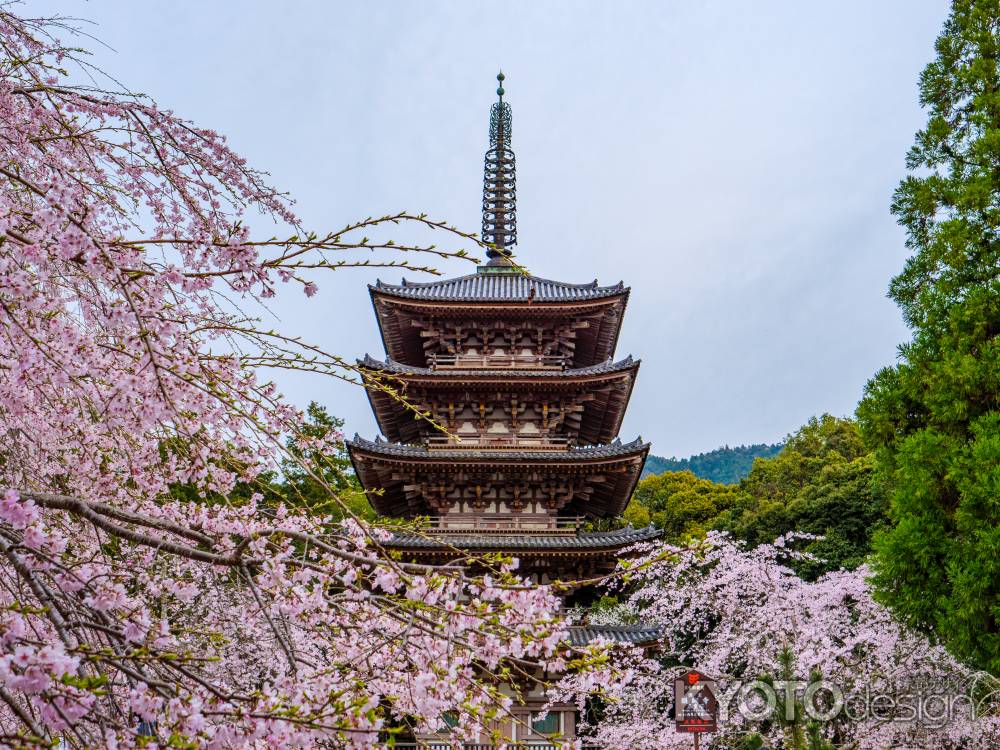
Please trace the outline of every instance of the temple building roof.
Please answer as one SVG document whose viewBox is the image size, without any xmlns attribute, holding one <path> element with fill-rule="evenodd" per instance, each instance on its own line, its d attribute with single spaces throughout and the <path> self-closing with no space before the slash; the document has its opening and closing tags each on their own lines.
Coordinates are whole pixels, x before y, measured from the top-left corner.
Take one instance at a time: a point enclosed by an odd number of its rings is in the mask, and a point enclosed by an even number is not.
<svg viewBox="0 0 1000 750">
<path fill-rule="evenodd" d="M 474 486 L 530 486 L 541 492 L 548 488 L 560 494 L 552 513 L 591 518 L 606 518 L 622 513 L 640 476 L 649 448 L 640 438 L 625 444 L 618 440 L 607 445 L 584 447 L 561 447 L 556 450 L 534 449 L 530 446 L 501 449 L 427 447 L 366 440 L 356 436 L 346 444 L 355 471 L 375 510 L 383 515 L 409 517 L 441 513 L 458 502 L 471 502 Z"/>
<path fill-rule="evenodd" d="M 369 441 L 356 434 L 354 438 L 346 443 L 349 449 L 358 449 L 387 456 L 406 458 L 455 461 L 465 459 L 479 461 L 486 459 L 492 462 L 523 462 L 527 461 L 580 463 L 593 459 L 615 458 L 636 455 L 649 448 L 650 444 L 643 441 L 641 437 L 627 443 L 617 440 L 605 445 L 578 447 L 571 447 L 562 451 L 537 451 L 526 447 L 522 450 L 430 449 L 425 446 L 400 444 L 379 440 Z"/>
<path fill-rule="evenodd" d="M 529 321 L 539 324 L 553 336 L 557 330 L 573 348 L 569 366 L 583 367 L 602 363 L 612 356 L 616 346 L 630 290 L 621 283 L 602 287 L 595 281 L 588 284 L 571 284 L 543 279 L 518 273 L 479 273 L 434 282 L 390 284 L 380 281 L 368 288 L 385 350 L 391 359 L 418 366 L 430 365 L 427 337 L 431 329 L 476 328 L 524 324 Z"/>
<path fill-rule="evenodd" d="M 599 639 L 603 639 L 624 644 L 640 646 L 649 645 L 659 640 L 664 630 L 660 625 L 642 624 L 632 625 L 592 625 L 572 626 L 568 629 L 570 646 L 579 647 L 585 646 Z"/>
<path fill-rule="evenodd" d="M 662 531 L 652 526 L 637 528 L 629 527 L 612 531 L 565 533 L 520 533 L 516 534 L 492 532 L 450 532 L 443 534 L 408 532 L 397 532 L 386 545 L 393 548 L 416 549 L 439 549 L 449 547 L 479 551 L 549 551 L 618 549 L 635 543 L 652 540 L 662 535 Z"/>
<path fill-rule="evenodd" d="M 514 271 L 506 273 L 477 273 L 450 279 L 419 283 L 407 282 L 404 278 L 400 284 L 389 284 L 378 280 L 375 285 L 369 285 L 372 295 L 379 294 L 418 300 L 453 302 L 576 302 L 626 295 L 629 290 L 622 282 L 609 286 L 599 286 L 597 280 L 583 284 L 573 284 L 535 277 Z"/>
<path fill-rule="evenodd" d="M 579 397 L 579 411 L 567 415 L 568 427 L 562 428 L 563 436 L 574 442 L 585 444 L 602 444 L 610 442 L 619 432 L 641 363 L 630 356 L 617 362 L 608 361 L 588 367 L 561 369 L 519 369 L 457 368 L 439 369 L 407 365 L 393 360 L 381 361 L 367 356 L 358 362 L 373 412 L 383 435 L 393 442 L 416 443 L 429 438 L 444 438 L 445 434 L 431 421 L 415 418 L 417 410 L 434 410 L 433 403 L 439 404 L 433 417 L 442 425 L 448 420 L 440 412 L 442 402 L 487 399 L 500 392 L 541 401 Z M 586 398 L 572 395 L 587 393 Z"/>
<path fill-rule="evenodd" d="M 357 360 L 358 365 L 363 368 L 382 371 L 394 374 L 433 377 L 437 379 L 454 381 L 472 379 L 503 378 L 506 382 L 515 377 L 554 379 L 566 379 L 622 372 L 639 367 L 640 362 L 630 355 L 623 359 L 615 362 L 610 359 L 598 364 L 586 367 L 562 369 L 512 371 L 511 369 L 471 369 L 467 370 L 455 369 L 442 370 L 426 367 L 413 366 L 397 362 L 390 358 L 383 361 L 367 355 L 362 359 Z"/>
</svg>

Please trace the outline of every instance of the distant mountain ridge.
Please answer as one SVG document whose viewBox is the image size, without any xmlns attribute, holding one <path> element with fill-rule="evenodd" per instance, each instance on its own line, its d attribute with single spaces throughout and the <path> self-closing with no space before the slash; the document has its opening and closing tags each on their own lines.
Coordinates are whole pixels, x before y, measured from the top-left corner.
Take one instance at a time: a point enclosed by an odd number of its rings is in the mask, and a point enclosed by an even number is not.
<svg viewBox="0 0 1000 750">
<path fill-rule="evenodd" d="M 687 458 L 665 458 L 652 455 L 648 456 L 642 475 L 644 477 L 669 471 L 690 471 L 696 476 L 723 484 L 736 484 L 749 473 L 754 460 L 759 457 L 771 458 L 781 451 L 783 444 L 778 444 L 763 444 L 743 445 L 731 447 L 727 445 L 706 453 L 697 454 Z"/>
</svg>

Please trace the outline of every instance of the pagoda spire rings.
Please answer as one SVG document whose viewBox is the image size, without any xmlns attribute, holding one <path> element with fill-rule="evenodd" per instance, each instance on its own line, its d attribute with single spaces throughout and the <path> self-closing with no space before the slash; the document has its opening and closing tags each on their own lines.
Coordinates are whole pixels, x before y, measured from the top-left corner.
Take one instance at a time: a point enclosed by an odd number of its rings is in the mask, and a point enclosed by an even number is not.
<svg viewBox="0 0 1000 750">
<path fill-rule="evenodd" d="M 511 249 L 517 242 L 515 157 L 511 145 L 512 116 L 510 105 L 502 99 L 506 91 L 503 87 L 504 75 L 501 71 L 497 77 L 500 84 L 497 90 L 498 100 L 491 108 L 489 135 L 490 146 L 485 156 L 484 173 L 482 239 L 491 245 L 487 251 L 490 266 L 510 266 Z"/>
</svg>

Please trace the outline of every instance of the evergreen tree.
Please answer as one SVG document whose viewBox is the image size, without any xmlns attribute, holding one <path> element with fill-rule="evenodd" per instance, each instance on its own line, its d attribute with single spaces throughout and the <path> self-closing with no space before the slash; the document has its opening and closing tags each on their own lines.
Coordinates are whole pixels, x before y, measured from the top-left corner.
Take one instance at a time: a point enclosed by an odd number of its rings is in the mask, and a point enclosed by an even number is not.
<svg viewBox="0 0 1000 750">
<path fill-rule="evenodd" d="M 858 414 L 864 435 L 876 450 L 879 478 L 890 494 L 892 527 L 877 539 L 876 581 L 880 597 L 911 623 L 934 629 L 958 654 L 994 671 L 1000 670 L 1000 384 L 1000 71 L 1000 0 L 956 0 L 936 46 L 936 58 L 922 71 L 919 101 L 930 112 L 927 126 L 918 133 L 906 162 L 910 173 L 896 190 L 891 209 L 906 232 L 911 256 L 889 289 L 913 332 L 912 340 L 901 348 L 897 365 L 880 371 L 868 384 Z"/>
<path fill-rule="evenodd" d="M 817 559 L 794 562 L 797 571 L 810 581 L 831 570 L 858 568 L 870 553 L 872 535 L 887 522 L 886 496 L 874 480 L 874 459 L 863 442 L 855 421 L 825 414 L 814 418 L 786 438 L 782 451 L 772 458 L 757 458 L 748 476 L 737 486 L 721 484 L 696 477 L 691 471 L 667 472 L 641 479 L 623 518 L 637 527 L 651 523 L 664 530 L 666 540 L 679 543 L 702 535 L 709 529 L 724 530 L 753 547 L 794 531 L 821 537 L 800 545 Z"/>
<path fill-rule="evenodd" d="M 280 488 L 286 502 L 294 506 L 304 506 L 316 513 L 324 514 L 336 520 L 346 517 L 348 511 L 355 516 L 372 521 L 376 516 L 355 475 L 342 438 L 343 419 L 329 414 L 324 406 L 311 401 L 306 412 L 307 420 L 302 426 L 299 435 L 286 441 L 288 457 L 282 461 L 283 482 Z"/>
<path fill-rule="evenodd" d="M 202 501 L 212 504 L 241 505 L 249 501 L 254 493 L 259 493 L 265 506 L 276 507 L 279 503 L 298 508 L 305 508 L 334 522 L 342 520 L 350 514 L 369 521 L 377 517 L 354 473 L 342 436 L 343 419 L 329 414 L 324 406 L 312 401 L 306 409 L 306 418 L 294 436 L 287 438 L 279 472 L 270 470 L 259 473 L 252 482 L 239 481 L 226 495 L 200 489 L 191 482 L 172 484 L 170 490 L 172 497 L 188 502 Z M 191 443 L 174 438 L 161 444 L 160 452 L 165 459 L 172 455 L 182 459 L 191 451 Z M 239 472 L 246 468 L 230 454 L 218 452 L 209 458 L 209 463 L 220 468 Z"/>
<path fill-rule="evenodd" d="M 652 523 L 665 532 L 665 538 L 672 542 L 682 542 L 689 538 L 702 535 L 709 529 L 714 518 L 721 512 L 732 505 L 737 497 L 735 488 L 699 478 L 689 471 L 679 471 L 650 476 L 640 481 L 625 514 L 625 519 L 637 527 Z"/>
<path fill-rule="evenodd" d="M 797 561 L 794 566 L 806 579 L 813 579 L 826 572 L 843 568 L 854 569 L 864 561 L 870 550 L 872 534 L 886 522 L 886 503 L 884 495 L 874 482 L 874 461 L 864 445 L 855 422 L 825 414 L 811 420 L 786 438 L 784 450 L 774 458 L 756 460 L 749 476 L 739 485 L 739 500 L 713 521 L 713 528 L 725 530 L 752 545 L 767 543 L 788 532 L 804 532 L 822 537 L 806 544 L 804 549 L 818 559 L 811 561 Z"/>
</svg>

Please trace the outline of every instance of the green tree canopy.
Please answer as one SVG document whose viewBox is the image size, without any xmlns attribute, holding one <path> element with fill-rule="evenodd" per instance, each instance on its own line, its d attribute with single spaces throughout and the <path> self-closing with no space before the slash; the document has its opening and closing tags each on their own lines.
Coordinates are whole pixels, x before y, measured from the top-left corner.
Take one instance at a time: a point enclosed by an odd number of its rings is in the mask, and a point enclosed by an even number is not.
<svg viewBox="0 0 1000 750">
<path fill-rule="evenodd" d="M 886 500 L 874 483 L 874 462 L 863 443 L 856 422 L 826 414 L 809 422 L 786 439 L 785 448 L 774 459 L 757 459 L 751 472 L 739 487 L 739 501 L 715 520 L 714 526 L 754 545 L 771 541 L 788 532 L 800 532 L 823 537 L 805 545 L 805 550 L 821 558 L 815 562 L 799 564 L 799 572 L 811 578 L 824 572 L 841 568 L 853 569 L 862 563 L 870 550 L 872 534 L 886 519 Z"/>
<path fill-rule="evenodd" d="M 326 408 L 312 401 L 307 408 L 307 418 L 298 435 L 289 439 L 287 443 L 289 457 L 282 461 L 282 492 L 288 504 L 307 507 L 315 512 L 328 515 L 336 521 L 350 514 L 372 521 L 376 516 L 355 475 L 342 437 L 343 420 L 328 414 Z M 303 468 L 303 464 L 320 469 L 311 473 Z"/>
<path fill-rule="evenodd" d="M 673 542 L 680 542 L 694 535 L 701 535 L 710 528 L 713 519 L 736 500 L 736 493 L 733 487 L 698 478 L 689 471 L 663 473 L 651 476 L 640 481 L 625 514 L 626 520 L 639 527 L 651 523 L 664 530 L 666 539 Z"/>
<path fill-rule="evenodd" d="M 641 480 L 624 517 L 635 525 L 653 524 L 665 530 L 667 540 L 678 542 L 712 529 L 724 530 L 754 546 L 794 531 L 823 537 L 807 543 L 804 549 L 820 559 L 799 565 L 799 572 L 810 579 L 830 570 L 858 567 L 868 555 L 874 531 L 887 522 L 887 501 L 875 482 L 875 464 L 862 439 L 855 421 L 826 415 L 813 419 L 786 439 L 782 452 L 772 458 L 757 458 L 748 476 L 737 486 L 719 484 L 695 477 L 691 472 L 668 472 Z"/>
<path fill-rule="evenodd" d="M 325 407 L 311 401 L 306 411 L 306 419 L 295 436 L 289 437 L 286 442 L 287 454 L 282 460 L 280 470 L 263 472 L 251 482 L 239 482 L 226 496 L 213 492 L 204 499 L 210 502 L 240 504 L 248 502 L 254 493 L 261 493 L 265 504 L 274 506 L 281 502 L 293 507 L 305 507 L 317 514 L 325 514 L 333 522 L 339 521 L 351 514 L 366 520 L 374 520 L 376 516 L 355 475 L 342 438 L 343 420 L 328 413 Z M 192 501 L 198 498 L 198 491 L 192 484 L 176 484 L 171 489 L 172 496 L 182 500 Z M 161 445 L 161 451 L 165 456 L 171 453 L 181 455 L 190 447 L 181 441 L 174 440 Z M 222 467 L 238 471 L 240 467 L 229 456 L 217 455 L 212 461 Z M 303 466 L 309 466 L 313 470 L 307 471 Z"/>
<path fill-rule="evenodd" d="M 869 383 L 857 412 L 865 437 L 876 450 L 879 477 L 891 497 L 892 527 L 876 539 L 876 581 L 881 597 L 910 623 L 934 629 L 956 653 L 995 672 L 1000 670 L 1000 323 L 1000 72 L 1000 2 L 996 0 L 957 0 L 935 46 L 937 55 L 920 77 L 920 100 L 929 115 L 926 127 L 918 133 L 906 163 L 910 171 L 895 193 L 891 209 L 906 232 L 910 258 L 889 289 L 913 332 L 912 340 L 900 348 L 898 363 L 879 372 Z"/>
</svg>

